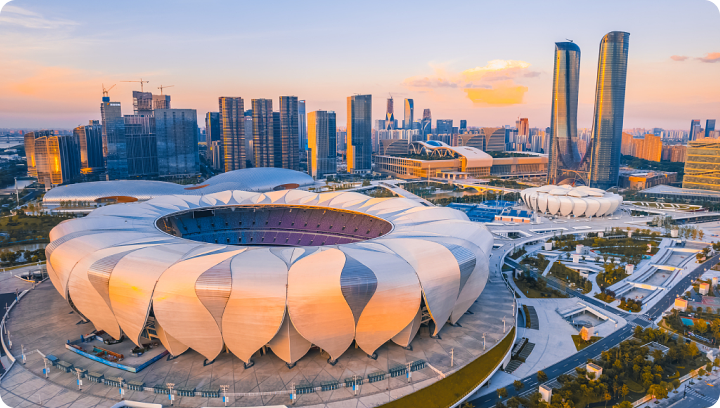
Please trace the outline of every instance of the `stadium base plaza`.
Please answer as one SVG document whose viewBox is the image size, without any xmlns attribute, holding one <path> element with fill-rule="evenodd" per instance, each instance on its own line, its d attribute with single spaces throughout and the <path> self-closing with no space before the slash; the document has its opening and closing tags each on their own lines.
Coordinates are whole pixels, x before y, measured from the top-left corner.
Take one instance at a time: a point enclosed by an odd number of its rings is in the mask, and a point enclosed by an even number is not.
<svg viewBox="0 0 720 408">
<path fill-rule="evenodd" d="M 11 313 L 8 327 L 13 344 L 13 351 L 19 354 L 19 347 L 23 344 L 27 357 L 27 365 L 16 364 L 0 386 L 0 394 L 7 404 L 18 407 L 24 401 L 37 404 L 39 393 L 49 405 L 55 397 L 71 403 L 74 394 L 78 399 L 91 396 L 98 406 L 110 406 L 121 399 L 118 388 L 83 379 L 82 391 L 77 393 L 77 374 L 63 372 L 57 367 L 51 367 L 48 381 L 43 379 L 44 360 L 36 350 L 110 379 L 120 377 L 126 381 L 144 382 L 145 387 L 174 383 L 176 387 L 190 387 L 198 390 L 229 385 L 229 394 L 286 391 L 275 395 L 229 396 L 228 406 L 290 405 L 289 392 L 290 388 L 309 384 L 320 387 L 324 382 L 341 382 L 356 375 L 364 377 L 356 397 L 350 387 L 298 395 L 296 406 L 341 407 L 355 398 L 366 407 L 375 406 L 410 393 L 439 380 L 438 375 L 429 367 L 413 372 L 411 384 L 404 375 L 392 378 L 388 373 L 384 380 L 368 384 L 368 374 L 384 371 L 422 359 L 446 375 L 461 368 L 484 353 L 482 335 L 486 333 L 486 351 L 491 350 L 503 336 L 503 317 L 508 332 L 515 321 L 512 315 L 513 298 L 499 278 L 493 278 L 488 283 L 479 299 L 459 321 L 461 327 L 446 325 L 440 332 L 440 339 L 431 338 L 426 326 L 422 328 L 411 344 L 413 350 L 407 350 L 391 342 L 386 343 L 377 350 L 377 360 L 371 359 L 360 349 L 353 346 L 339 358 L 335 366 L 328 364 L 326 354 L 314 348 L 291 369 L 270 351 L 266 354 L 253 356 L 254 366 L 245 370 L 242 360 L 224 351 L 211 365 L 205 365 L 205 358 L 191 349 L 172 360 L 161 359 L 138 373 L 131 373 L 87 359 L 66 349 L 65 342 L 93 330 L 93 323 L 77 324 L 81 319 L 47 281 L 26 295 Z M 176 396 L 175 405 L 188 407 L 223 406 L 222 398 Z M 148 391 L 135 391 L 124 388 L 126 400 L 167 404 L 169 396 Z M 40 381 L 47 382 L 46 387 L 55 391 L 46 394 L 37 386 Z M 121 345 L 126 345 L 128 354 L 134 345 L 126 339 Z M 451 348 L 454 356 L 454 366 L 450 367 Z M 35 383 L 24 385 L 30 378 Z"/>
</svg>

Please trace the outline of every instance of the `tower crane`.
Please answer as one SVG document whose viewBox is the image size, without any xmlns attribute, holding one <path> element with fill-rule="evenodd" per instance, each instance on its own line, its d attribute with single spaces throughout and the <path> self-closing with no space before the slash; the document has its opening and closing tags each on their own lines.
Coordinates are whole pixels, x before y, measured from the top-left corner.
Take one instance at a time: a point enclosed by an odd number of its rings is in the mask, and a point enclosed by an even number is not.
<svg viewBox="0 0 720 408">
<path fill-rule="evenodd" d="M 137 83 L 139 82 L 141 86 L 141 92 L 144 92 L 143 85 L 145 83 L 149 83 L 149 81 L 143 81 L 142 78 L 138 81 L 120 81 L 123 82 L 133 82 Z"/>
<path fill-rule="evenodd" d="M 115 84 L 114 84 L 110 87 L 106 89 L 104 86 L 104 84 L 102 84 L 103 93 L 103 97 L 109 97 L 109 91 L 117 85 Z"/>
<path fill-rule="evenodd" d="M 175 85 L 165 86 L 161 85 L 156 89 L 160 89 L 161 91 L 161 95 L 164 94 L 162 93 L 164 88 L 172 87 Z"/>
</svg>

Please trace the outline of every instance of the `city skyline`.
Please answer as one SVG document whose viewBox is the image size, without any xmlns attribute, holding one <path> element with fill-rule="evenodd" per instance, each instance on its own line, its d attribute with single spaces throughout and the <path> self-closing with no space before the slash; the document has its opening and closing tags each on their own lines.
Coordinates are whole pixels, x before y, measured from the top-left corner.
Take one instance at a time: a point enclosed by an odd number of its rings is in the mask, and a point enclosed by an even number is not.
<svg viewBox="0 0 720 408">
<path fill-rule="evenodd" d="M 173 105 L 197 109 L 199 123 L 204 123 L 205 113 L 216 111 L 219 95 L 240 95 L 245 101 L 282 95 L 295 95 L 307 101 L 307 112 L 321 109 L 337 111 L 339 125 L 346 122 L 344 103 L 348 94 L 369 94 L 379 98 L 413 99 L 416 111 L 431 109 L 436 119 L 468 120 L 468 127 L 512 125 L 519 117 L 528 118 L 530 127 L 549 127 L 553 61 L 548 55 L 554 43 L 569 38 L 588 51 L 597 46 L 597 39 L 609 31 L 632 31 L 633 51 L 628 62 L 628 80 L 624 128 L 651 127 L 685 129 L 690 118 L 714 118 L 720 102 L 720 84 L 712 80 L 720 55 L 711 40 L 720 29 L 712 23 L 719 10 L 707 0 L 684 2 L 639 2 L 614 15 L 611 1 L 606 9 L 598 4 L 565 7 L 571 3 L 560 1 L 532 4 L 513 12 L 537 22 L 490 41 L 464 40 L 483 36 L 466 27 L 475 13 L 510 13 L 509 6 L 494 4 L 460 4 L 437 11 L 441 15 L 459 22 L 441 32 L 415 33 L 405 52 L 400 49 L 385 62 L 375 58 L 372 49 L 386 47 L 384 36 L 369 30 L 359 52 L 359 40 L 351 37 L 340 17 L 347 18 L 342 5 L 328 5 L 324 23 L 311 29 L 302 24 L 305 8 L 290 5 L 275 17 L 288 26 L 281 31 L 266 28 L 266 19 L 247 19 L 227 30 L 219 28 L 226 17 L 188 6 L 168 9 L 159 3 L 143 8 L 143 17 L 155 21 L 143 34 L 173 39 L 162 46 L 141 43 L 131 7 L 123 8 L 111 22 L 103 19 L 110 6 L 83 7 L 83 3 L 56 4 L 40 1 L 12 1 L 0 12 L 0 51 L 6 56 L 0 65 L 9 80 L 0 85 L 0 122 L 4 128 L 73 128 L 99 118 L 96 106 L 104 86 L 119 85 L 109 92 L 112 99 L 125 105 L 127 114 L 138 85 L 119 81 L 146 79 L 145 91 L 158 92 L 157 86 L 172 86 Z M 591 127 L 597 54 L 586 52 L 579 78 L 578 128 Z M 424 8 L 411 9 L 403 19 L 393 6 L 383 15 L 370 13 L 376 7 L 370 4 L 349 19 L 370 19 L 373 27 L 392 23 L 398 32 L 418 19 Z M 308 41 L 323 37 L 327 48 L 307 53 L 302 41 L 289 47 L 284 39 L 298 35 Z M 223 47 L 263 35 L 261 44 L 246 44 L 241 58 L 221 53 Z M 699 22 L 697 30 L 679 30 L 674 22 L 684 18 Z M 243 15 L 262 14 L 265 5 L 242 5 Z M 269 47 L 278 50 L 259 64 L 251 60 Z M 486 27 L 488 34 L 509 24 L 500 18 Z M 375 103 L 372 119 L 384 118 L 385 104 Z M 280 61 L 284 58 L 300 59 L 290 71 Z M 242 6 L 228 4 L 226 16 Z M 197 54 L 180 51 L 189 47 L 203 50 Z M 599 16 L 588 24 L 583 15 Z M 130 49 L 137 57 L 125 58 Z"/>
</svg>

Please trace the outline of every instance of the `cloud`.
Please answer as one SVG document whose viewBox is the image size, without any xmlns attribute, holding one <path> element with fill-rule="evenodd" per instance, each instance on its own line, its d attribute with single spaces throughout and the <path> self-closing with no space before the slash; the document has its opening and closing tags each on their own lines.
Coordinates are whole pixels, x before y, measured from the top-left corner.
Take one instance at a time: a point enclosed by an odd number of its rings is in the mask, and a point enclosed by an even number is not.
<svg viewBox="0 0 720 408">
<path fill-rule="evenodd" d="M 0 17 L 0 24 L 32 29 L 58 29 L 78 25 L 76 22 L 63 19 L 55 19 L 47 18 L 38 13 L 11 4 L 7 4 L 2 10 Z"/>
<path fill-rule="evenodd" d="M 443 88 L 462 88 L 466 96 L 476 105 L 510 105 L 522 103 L 524 95 L 528 91 L 528 87 L 516 84 L 514 80 L 520 78 L 532 78 L 540 76 L 540 72 L 529 70 L 531 64 L 524 61 L 514 60 L 491 60 L 486 65 L 467 69 L 459 73 L 447 73 L 443 67 L 433 67 L 436 75 L 430 76 L 417 76 L 408 78 L 403 81 L 403 85 L 416 91 L 421 90 L 429 90 Z"/>
<path fill-rule="evenodd" d="M 528 90 L 527 86 L 513 85 L 509 80 L 508 83 L 496 86 L 490 89 L 476 88 L 468 88 L 464 89 L 467 97 L 477 106 L 503 106 L 519 104 L 523 102 L 524 95 Z"/>
<path fill-rule="evenodd" d="M 701 57 L 697 58 L 699 60 L 706 63 L 713 63 L 720 62 L 720 52 L 714 52 L 710 53 L 707 53 L 705 57 Z"/>
<path fill-rule="evenodd" d="M 670 58 L 674 61 L 684 61 L 688 59 L 689 58 L 688 56 L 672 55 Z"/>
</svg>

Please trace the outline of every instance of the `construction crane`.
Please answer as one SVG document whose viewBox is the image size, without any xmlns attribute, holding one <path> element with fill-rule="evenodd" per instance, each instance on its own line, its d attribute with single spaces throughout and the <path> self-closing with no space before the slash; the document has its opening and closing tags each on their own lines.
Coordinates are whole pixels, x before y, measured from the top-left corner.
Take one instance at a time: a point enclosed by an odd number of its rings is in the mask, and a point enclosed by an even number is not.
<svg viewBox="0 0 720 408">
<path fill-rule="evenodd" d="M 162 85 L 160 86 L 156 89 L 160 89 L 161 91 L 161 95 L 164 94 L 162 93 L 164 88 L 172 87 L 175 85 L 165 86 Z"/>
<path fill-rule="evenodd" d="M 143 81 L 142 78 L 138 81 L 120 81 L 123 82 L 135 82 L 135 83 L 139 82 L 141 86 L 141 92 L 144 92 L 143 85 L 145 83 L 149 83 L 149 81 Z"/>
<path fill-rule="evenodd" d="M 102 84 L 103 92 L 103 97 L 109 97 L 109 91 L 117 85 L 115 84 L 111 86 L 112 87 L 106 89 L 104 86 L 104 84 Z"/>
</svg>

